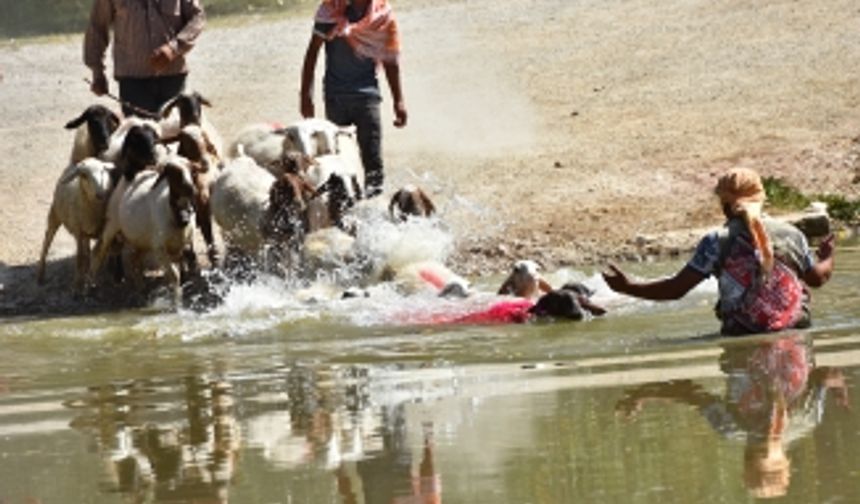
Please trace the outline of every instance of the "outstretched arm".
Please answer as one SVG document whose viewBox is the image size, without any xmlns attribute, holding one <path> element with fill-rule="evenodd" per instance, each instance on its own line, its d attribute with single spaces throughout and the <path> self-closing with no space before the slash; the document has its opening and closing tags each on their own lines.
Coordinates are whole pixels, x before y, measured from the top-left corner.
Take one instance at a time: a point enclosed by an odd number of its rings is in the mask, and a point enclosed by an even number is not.
<svg viewBox="0 0 860 504">
<path fill-rule="evenodd" d="M 663 300 L 674 300 L 679 299 L 685 295 L 697 285 L 707 278 L 706 276 L 692 268 L 687 266 L 671 277 L 650 281 L 639 282 L 631 280 L 615 264 L 609 264 L 609 271 L 603 272 L 603 278 L 612 290 L 638 298 L 658 301 Z"/>
<path fill-rule="evenodd" d="M 396 61 L 383 62 L 386 78 L 392 95 L 395 119 L 394 126 L 399 127 L 404 127 L 407 123 L 408 114 L 402 92 L 399 63 Z"/>
<path fill-rule="evenodd" d="M 302 69 L 300 93 L 300 111 L 303 117 L 307 118 L 314 117 L 315 113 L 313 99 L 313 85 L 315 70 L 320 49 L 325 40 L 319 35 L 314 33 L 309 42 L 305 55 Z"/>
</svg>

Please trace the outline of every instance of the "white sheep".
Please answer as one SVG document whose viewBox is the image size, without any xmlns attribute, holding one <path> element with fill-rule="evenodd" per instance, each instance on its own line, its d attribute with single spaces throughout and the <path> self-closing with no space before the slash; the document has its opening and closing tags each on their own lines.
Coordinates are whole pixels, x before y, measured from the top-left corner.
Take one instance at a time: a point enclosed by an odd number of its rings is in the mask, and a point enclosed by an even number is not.
<svg viewBox="0 0 860 504">
<path fill-rule="evenodd" d="M 240 147 L 238 157 L 228 162 L 212 187 L 211 204 L 213 218 L 221 228 L 223 237 L 228 247 L 228 253 L 239 252 L 255 257 L 259 256 L 267 244 L 300 244 L 306 229 L 305 216 L 307 200 L 313 195 L 313 190 L 301 177 L 287 173 L 277 178 L 243 153 Z"/>
<path fill-rule="evenodd" d="M 113 112 L 104 106 L 99 104 L 87 107 L 82 114 L 65 125 L 65 129 L 75 129 L 75 137 L 70 157 L 70 164 L 76 164 L 89 157 L 98 157 L 108 148 L 111 135 L 118 127 L 121 119 Z"/>
<path fill-rule="evenodd" d="M 45 262 L 48 251 L 55 235 L 61 224 L 75 238 L 77 247 L 76 260 L 75 289 L 81 291 L 90 266 L 90 240 L 99 238 L 105 223 L 106 204 L 115 182 L 114 165 L 95 158 L 87 158 L 78 163 L 68 166 L 59 179 L 55 187 L 54 196 L 48 215 L 46 229 L 37 272 L 37 280 L 41 285 L 45 279 Z"/>
<path fill-rule="evenodd" d="M 160 171 L 147 170 L 138 173 L 123 192 L 115 191 L 111 198 L 107 220 L 92 266 L 93 274 L 98 271 L 114 238 L 121 233 L 125 243 L 132 251 L 134 262 L 132 271 L 139 274 L 135 278 L 140 282 L 140 259 L 144 253 L 151 253 L 158 266 L 164 270 L 167 280 L 173 291 L 173 303 L 178 303 L 181 299 L 179 267 L 183 253 L 191 242 L 193 228 L 191 221 L 194 215 L 194 202 L 195 190 L 188 161 L 180 156 L 171 156 L 162 165 Z"/>
<path fill-rule="evenodd" d="M 228 150 L 228 158 L 235 158 L 240 157 L 240 147 L 243 154 L 253 159 L 259 166 L 264 167 L 276 166 L 281 158 L 284 151 L 283 147 L 285 135 L 281 126 L 277 124 L 260 123 L 248 125 L 240 131 Z"/>
</svg>

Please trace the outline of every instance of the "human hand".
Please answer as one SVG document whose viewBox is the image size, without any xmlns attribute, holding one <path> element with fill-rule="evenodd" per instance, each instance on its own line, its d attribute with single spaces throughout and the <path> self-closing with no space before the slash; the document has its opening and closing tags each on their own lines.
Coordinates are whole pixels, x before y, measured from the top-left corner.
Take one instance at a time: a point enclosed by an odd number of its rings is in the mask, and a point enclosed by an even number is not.
<svg viewBox="0 0 860 504">
<path fill-rule="evenodd" d="M 397 101 L 394 105 L 394 113 L 395 115 L 394 126 L 400 128 L 406 126 L 408 116 L 405 104 L 403 101 Z"/>
<path fill-rule="evenodd" d="M 617 266 L 613 264 L 608 265 L 609 270 L 602 273 L 603 279 L 612 290 L 617 292 L 626 293 L 631 283 L 625 273 L 620 270 Z"/>
<path fill-rule="evenodd" d="M 831 233 L 821 241 L 818 247 L 817 254 L 819 260 L 824 260 L 829 259 L 833 255 L 835 248 L 835 236 Z"/>
<path fill-rule="evenodd" d="M 177 53 L 169 43 L 165 43 L 152 52 L 149 62 L 157 74 L 159 74 L 167 70 L 168 66 L 177 58 Z"/>
<path fill-rule="evenodd" d="M 98 96 L 102 96 L 108 93 L 109 87 L 107 78 L 103 72 L 99 71 L 93 71 L 93 76 L 90 85 L 91 92 Z"/>
<path fill-rule="evenodd" d="M 315 108 L 313 100 L 311 96 L 304 94 L 300 94 L 300 110 L 302 117 L 307 118 L 311 118 L 315 116 Z"/>
</svg>

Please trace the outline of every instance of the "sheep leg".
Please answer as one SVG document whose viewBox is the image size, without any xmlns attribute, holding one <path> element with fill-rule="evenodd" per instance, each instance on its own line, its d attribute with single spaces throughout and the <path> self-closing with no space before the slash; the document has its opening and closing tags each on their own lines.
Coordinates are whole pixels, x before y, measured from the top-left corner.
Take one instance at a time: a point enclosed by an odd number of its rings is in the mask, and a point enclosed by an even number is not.
<svg viewBox="0 0 860 504">
<path fill-rule="evenodd" d="M 214 243 L 214 239 L 212 225 L 211 211 L 208 204 L 203 204 L 197 209 L 196 216 L 197 225 L 200 229 L 207 247 L 207 256 L 210 262 L 210 266 L 213 267 L 217 266 L 218 256 L 217 250 Z"/>
<path fill-rule="evenodd" d="M 53 204 L 47 217 L 47 226 L 44 237 L 39 263 L 37 273 L 37 283 L 40 285 L 44 284 L 45 279 L 46 259 L 47 253 L 55 235 L 61 224 L 60 220 L 56 213 Z"/>
<path fill-rule="evenodd" d="M 180 278 L 180 269 L 177 264 L 172 261 L 166 253 L 159 253 L 159 262 L 162 266 L 165 273 L 165 277 L 172 292 L 172 305 L 174 309 L 178 308 L 180 306 L 182 299 L 182 290 Z"/>
<path fill-rule="evenodd" d="M 104 262 L 105 259 L 112 246 L 114 239 L 119 232 L 118 224 L 109 219 L 105 226 L 102 236 L 97 245 L 94 257 L 90 263 L 90 276 L 95 279 Z"/>
<path fill-rule="evenodd" d="M 89 238 L 82 236 L 78 236 L 76 242 L 77 247 L 76 262 L 76 267 L 74 283 L 75 292 L 81 293 L 85 284 L 86 275 L 88 274 L 90 259 L 90 253 Z"/>
</svg>

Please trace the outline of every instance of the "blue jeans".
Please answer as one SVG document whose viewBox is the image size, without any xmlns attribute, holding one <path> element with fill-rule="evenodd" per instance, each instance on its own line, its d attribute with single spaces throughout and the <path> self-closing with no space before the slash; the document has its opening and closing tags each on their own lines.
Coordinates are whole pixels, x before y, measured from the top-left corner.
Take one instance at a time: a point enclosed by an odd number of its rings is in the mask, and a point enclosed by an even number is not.
<svg viewBox="0 0 860 504">
<path fill-rule="evenodd" d="M 381 193 L 384 180 L 381 146 L 382 134 L 380 112 L 380 98 L 357 95 L 353 96 L 327 96 L 325 100 L 326 114 L 327 119 L 340 126 L 355 125 L 357 130 L 357 138 L 364 168 L 367 196 L 371 197 Z"/>
<path fill-rule="evenodd" d="M 173 75 L 142 78 L 121 77 L 117 79 L 119 86 L 119 96 L 123 101 L 136 107 L 156 114 L 165 103 L 183 91 L 185 83 L 186 74 Z M 140 114 L 123 104 L 123 114 L 127 116 Z"/>
</svg>

